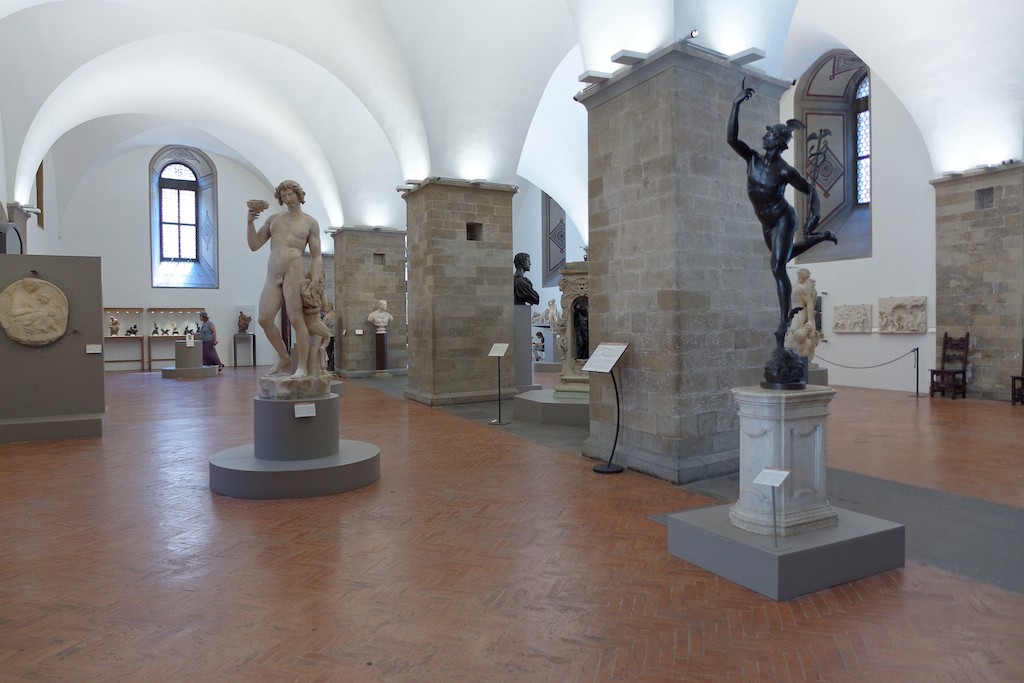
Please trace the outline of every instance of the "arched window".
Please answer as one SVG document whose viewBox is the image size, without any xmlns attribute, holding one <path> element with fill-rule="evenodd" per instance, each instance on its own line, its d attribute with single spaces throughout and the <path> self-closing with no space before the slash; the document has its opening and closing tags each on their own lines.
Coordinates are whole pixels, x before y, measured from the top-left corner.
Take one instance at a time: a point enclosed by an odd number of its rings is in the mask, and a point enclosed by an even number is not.
<svg viewBox="0 0 1024 683">
<path fill-rule="evenodd" d="M 151 206 L 152 287 L 218 288 L 218 249 L 216 175 L 215 168 L 209 157 L 198 149 L 179 146 L 169 146 L 160 150 L 152 159 L 150 165 Z"/>
<path fill-rule="evenodd" d="M 869 204 L 871 200 L 871 179 L 870 174 L 871 140 L 870 111 L 869 104 L 870 90 L 869 75 L 864 75 L 857 87 L 853 107 L 853 111 L 855 119 L 856 133 L 857 172 L 856 177 L 857 203 L 861 205 Z"/>
<path fill-rule="evenodd" d="M 794 103 L 795 115 L 807 125 L 806 135 L 794 136 L 794 159 L 805 159 L 808 179 L 814 182 L 821 204 L 821 221 L 818 230 L 830 230 L 838 236 L 839 245 L 822 244 L 797 258 L 798 264 L 867 257 L 871 255 L 871 176 L 870 83 L 867 65 L 850 51 L 832 51 L 816 61 L 800 80 Z"/>
<path fill-rule="evenodd" d="M 161 228 L 160 233 L 160 258 L 162 262 L 173 261 L 183 261 L 194 262 L 198 261 L 199 242 L 197 211 L 198 182 L 192 169 L 181 163 L 171 163 L 164 167 L 159 179 Z"/>
</svg>

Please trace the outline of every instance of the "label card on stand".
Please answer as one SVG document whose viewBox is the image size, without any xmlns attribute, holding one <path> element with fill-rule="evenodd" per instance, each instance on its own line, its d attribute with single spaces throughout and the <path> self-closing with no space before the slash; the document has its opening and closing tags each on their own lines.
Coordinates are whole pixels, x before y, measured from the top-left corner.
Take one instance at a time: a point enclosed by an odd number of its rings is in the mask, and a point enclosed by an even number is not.
<svg viewBox="0 0 1024 683">
<path fill-rule="evenodd" d="M 194 338 L 192 334 L 187 334 L 185 337 L 187 347 L 190 348 L 194 347 Z"/>
<path fill-rule="evenodd" d="M 775 488 L 781 486 L 791 471 L 774 468 L 765 468 L 753 479 L 752 483 L 757 484 L 766 485 Z"/>
<path fill-rule="evenodd" d="M 506 343 L 494 343 L 489 352 L 487 357 L 503 357 L 509 348 L 510 344 Z"/>
<path fill-rule="evenodd" d="M 589 358 L 582 368 L 583 371 L 592 372 L 607 373 L 611 371 L 628 346 L 628 343 L 624 343 L 602 342 L 591 354 Z"/>
</svg>

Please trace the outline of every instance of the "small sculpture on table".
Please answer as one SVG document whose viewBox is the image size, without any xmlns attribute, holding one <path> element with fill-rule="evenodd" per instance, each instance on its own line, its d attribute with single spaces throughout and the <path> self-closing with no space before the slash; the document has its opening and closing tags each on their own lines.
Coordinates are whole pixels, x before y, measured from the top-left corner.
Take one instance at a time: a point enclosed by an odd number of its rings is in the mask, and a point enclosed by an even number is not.
<svg viewBox="0 0 1024 683">
<path fill-rule="evenodd" d="M 533 287 L 532 282 L 523 274 L 530 270 L 531 263 L 529 253 L 521 252 L 515 255 L 513 260 L 515 269 L 514 278 L 514 304 L 519 305 L 523 304 L 530 305 L 535 305 L 539 303 L 539 295 Z"/>
<path fill-rule="evenodd" d="M 791 119 L 784 123 L 766 126 L 767 131 L 762 139 L 764 153 L 756 152 L 738 138 L 740 105 L 754 95 L 754 89 L 745 87 L 745 81 L 734 100 L 727 127 L 727 143 L 747 163 L 747 194 L 762 228 L 764 241 L 771 254 L 771 271 L 775 280 L 780 311 L 780 321 L 775 331 L 776 347 L 765 367 L 762 387 L 774 389 L 804 389 L 803 365 L 795 352 L 784 348 L 785 334 L 799 308 L 791 308 L 792 286 L 785 266 L 790 260 L 824 241 L 838 242 L 832 232 L 815 233 L 819 220 L 820 202 L 814 185 L 803 178 L 798 171 L 783 160 L 782 153 L 788 148 L 793 132 L 805 128 L 801 122 Z M 808 196 L 808 207 L 801 240 L 795 242 L 797 219 L 795 209 L 784 199 L 787 185 Z"/>
<path fill-rule="evenodd" d="M 138 336 L 138 324 L 134 324 L 129 327 L 124 336 Z"/>
<path fill-rule="evenodd" d="M 177 322 L 172 322 L 171 334 L 176 336 L 179 335 L 178 326 Z"/>
<path fill-rule="evenodd" d="M 118 319 L 114 316 L 110 316 L 110 321 L 109 326 L 110 336 L 117 336 L 119 331 L 120 324 Z"/>
<path fill-rule="evenodd" d="M 154 321 L 153 325 L 153 329 L 151 333 L 151 336 L 157 336 L 161 333 L 159 331 L 158 322 Z"/>
<path fill-rule="evenodd" d="M 238 330 L 238 334 L 247 334 L 248 329 L 250 324 L 252 320 L 252 317 L 245 314 L 244 311 L 240 311 L 237 323 Z"/>
<path fill-rule="evenodd" d="M 192 329 L 190 325 L 186 325 L 183 331 L 183 334 L 187 336 L 188 335 L 194 335 L 195 331 Z"/>
</svg>

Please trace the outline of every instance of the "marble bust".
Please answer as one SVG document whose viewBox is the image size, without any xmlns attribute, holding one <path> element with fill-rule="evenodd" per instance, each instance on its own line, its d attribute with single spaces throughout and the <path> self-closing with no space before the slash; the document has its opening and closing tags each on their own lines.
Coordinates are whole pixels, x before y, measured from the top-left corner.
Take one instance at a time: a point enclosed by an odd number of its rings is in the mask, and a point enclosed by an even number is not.
<svg viewBox="0 0 1024 683">
<path fill-rule="evenodd" d="M 377 308 L 368 315 L 367 321 L 375 325 L 377 334 L 382 334 L 386 333 L 387 325 L 393 320 L 393 316 L 387 310 L 387 301 L 382 299 L 377 302 Z"/>
</svg>

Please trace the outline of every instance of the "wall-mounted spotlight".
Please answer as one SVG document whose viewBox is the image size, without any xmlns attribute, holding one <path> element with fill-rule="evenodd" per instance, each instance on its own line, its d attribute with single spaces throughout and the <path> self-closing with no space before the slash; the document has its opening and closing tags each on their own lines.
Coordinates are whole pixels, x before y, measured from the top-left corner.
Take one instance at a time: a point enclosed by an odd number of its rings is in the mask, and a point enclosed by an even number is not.
<svg viewBox="0 0 1024 683">
<path fill-rule="evenodd" d="M 755 47 L 752 47 L 727 57 L 729 61 L 740 66 L 744 66 L 764 58 L 766 55 L 765 51 Z"/>
<path fill-rule="evenodd" d="M 640 63 L 647 58 L 650 54 L 635 51 L 625 50 L 620 50 L 611 57 L 611 61 L 614 63 L 630 66 Z"/>
<path fill-rule="evenodd" d="M 689 40 L 690 39 L 696 39 L 699 35 L 699 30 L 695 28 L 690 31 L 688 35 Z"/>
<path fill-rule="evenodd" d="M 578 81 L 583 83 L 594 84 L 602 83 L 611 78 L 612 74 L 593 70 L 587 70 L 578 76 Z"/>
</svg>

